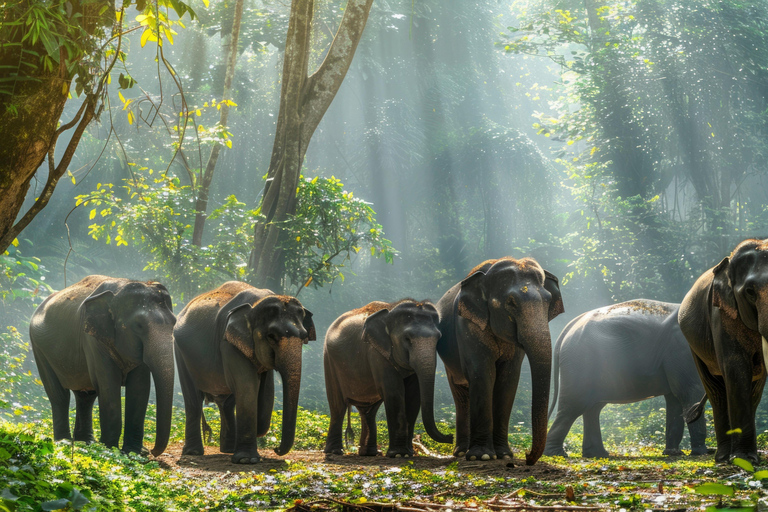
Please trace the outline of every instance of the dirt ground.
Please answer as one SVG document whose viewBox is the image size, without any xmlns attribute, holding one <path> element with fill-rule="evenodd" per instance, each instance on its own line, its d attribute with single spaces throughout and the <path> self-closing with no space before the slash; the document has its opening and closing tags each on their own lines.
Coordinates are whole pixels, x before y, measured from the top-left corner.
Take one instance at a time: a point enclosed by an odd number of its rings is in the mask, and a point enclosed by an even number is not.
<svg viewBox="0 0 768 512">
<path fill-rule="evenodd" d="M 370 469 L 375 467 L 383 469 L 405 465 L 412 461 L 414 469 L 426 469 L 434 472 L 446 468 L 450 463 L 458 462 L 459 471 L 476 474 L 522 478 L 533 476 L 539 480 L 557 480 L 563 478 L 569 470 L 540 462 L 533 466 L 526 466 L 524 459 L 480 461 L 467 461 L 463 458 L 421 455 L 404 459 L 380 456 L 370 457 L 353 455 L 327 455 L 320 451 L 292 451 L 284 456 L 278 456 L 270 449 L 261 449 L 262 461 L 257 464 L 249 465 L 234 464 L 230 461 L 231 455 L 220 453 L 217 447 L 205 446 L 205 455 L 199 456 L 181 455 L 182 443 L 169 446 L 165 453 L 156 459 L 161 467 L 178 471 L 188 477 L 203 480 L 225 477 L 227 472 L 235 474 L 243 471 L 265 473 L 273 469 L 281 469 L 286 467 L 288 461 L 298 461 L 308 464 L 323 464 L 328 472 L 338 474 L 352 471 Z"/>
</svg>

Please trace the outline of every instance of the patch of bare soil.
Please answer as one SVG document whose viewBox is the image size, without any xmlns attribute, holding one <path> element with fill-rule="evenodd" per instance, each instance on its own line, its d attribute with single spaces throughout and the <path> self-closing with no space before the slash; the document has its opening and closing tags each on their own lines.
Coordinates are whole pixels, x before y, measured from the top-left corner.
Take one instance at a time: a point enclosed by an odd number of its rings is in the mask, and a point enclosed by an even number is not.
<svg viewBox="0 0 768 512">
<path fill-rule="evenodd" d="M 321 463 L 328 473 L 339 474 L 376 468 L 383 470 L 389 468 L 402 466 L 412 462 L 414 469 L 434 471 L 444 470 L 449 464 L 457 462 L 459 471 L 479 475 L 504 476 L 508 478 L 526 478 L 533 475 L 537 480 L 557 480 L 563 478 L 569 470 L 540 462 L 533 466 L 526 466 L 524 459 L 480 461 L 467 461 L 463 458 L 418 455 L 412 458 L 390 458 L 382 456 L 334 455 L 327 455 L 320 451 L 292 451 L 284 456 L 278 456 L 270 449 L 261 449 L 262 460 L 256 464 L 235 464 L 231 462 L 231 454 L 220 453 L 218 447 L 206 446 L 204 456 L 181 455 L 182 444 L 176 444 L 168 447 L 165 453 L 156 458 L 161 467 L 179 472 L 188 477 L 201 480 L 226 479 L 226 473 L 235 474 L 245 472 L 265 473 L 270 471 L 287 469 L 288 461 L 301 462 L 308 465 Z"/>
</svg>

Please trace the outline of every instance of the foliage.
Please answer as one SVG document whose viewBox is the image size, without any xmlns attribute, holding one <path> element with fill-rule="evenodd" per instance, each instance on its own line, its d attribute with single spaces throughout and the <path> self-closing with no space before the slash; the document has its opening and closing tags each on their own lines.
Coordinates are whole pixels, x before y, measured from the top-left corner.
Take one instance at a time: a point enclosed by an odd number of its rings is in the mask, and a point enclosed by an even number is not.
<svg viewBox="0 0 768 512">
<path fill-rule="evenodd" d="M 287 220 L 279 224 L 286 233 L 285 241 L 281 247 L 286 255 L 286 278 L 290 286 L 295 288 L 297 294 L 304 286 L 320 287 L 331 284 L 339 277 L 343 282 L 345 277 L 341 270 L 348 261 L 364 247 L 369 247 L 372 256 L 383 258 L 388 263 L 392 263 L 396 253 L 389 240 L 384 238 L 382 226 L 375 221 L 375 213 L 370 204 L 353 196 L 353 192 L 344 190 L 343 184 L 333 176 L 329 178 L 305 178 L 301 175 L 297 192 L 297 204 L 296 213 L 288 216 Z"/>
<path fill-rule="evenodd" d="M 170 174 L 156 176 L 152 169 L 134 165 L 133 179 L 124 180 L 123 187 L 99 183 L 93 193 L 76 196 L 76 206 L 91 207 L 88 218 L 95 222 L 89 226 L 89 234 L 95 239 L 119 246 L 131 244 L 150 259 L 144 269 L 156 272 L 182 302 L 203 291 L 217 286 L 227 279 L 248 280 L 247 263 L 253 237 L 253 225 L 260 213 L 256 210 L 250 210 L 232 194 L 208 216 L 210 244 L 199 247 L 191 243 L 195 209 L 195 203 L 191 188 Z M 353 253 L 370 246 L 371 253 L 391 262 L 395 253 L 389 241 L 384 238 L 381 226 L 375 222 L 375 213 L 368 204 L 344 190 L 340 181 L 332 177 L 300 180 L 297 213 L 280 226 L 290 234 L 286 247 L 290 264 L 287 278 L 297 287 L 296 294 L 304 285 L 312 283 L 316 287 L 332 283 L 338 277 L 345 279 L 341 270 Z"/>
<path fill-rule="evenodd" d="M 49 415 L 49 408 L 41 382 L 32 371 L 30 362 L 28 358 L 30 347 L 15 327 L 7 327 L 5 331 L 0 333 L 0 416 L 4 416 L 6 420 L 30 422 Z"/>
<path fill-rule="evenodd" d="M 765 134 L 768 130 L 768 117 L 760 83 L 768 73 L 768 61 L 745 50 L 763 41 L 767 19 L 758 4 L 737 2 L 704 3 L 679 0 L 664 2 L 638 0 L 631 2 L 589 2 L 569 9 L 544 2 L 528 2 L 502 45 L 506 52 L 544 57 L 560 65 L 560 96 L 549 103 L 550 112 L 538 112 L 534 129 L 551 140 L 558 160 L 566 173 L 576 207 L 561 243 L 573 266 L 567 278 L 579 278 L 580 286 L 592 286 L 615 301 L 644 295 L 678 302 L 692 281 L 742 239 L 766 229 L 761 187 L 751 186 L 767 173 Z"/>
<path fill-rule="evenodd" d="M 53 290 L 45 281 L 48 271 L 39 258 L 35 257 L 26 257 L 18 250 L 19 242 L 15 241 L 8 250 L 0 256 L 0 300 L 5 314 L 0 313 L 0 320 L 16 321 L 16 316 L 26 316 L 31 308 L 35 306 Z"/>
</svg>

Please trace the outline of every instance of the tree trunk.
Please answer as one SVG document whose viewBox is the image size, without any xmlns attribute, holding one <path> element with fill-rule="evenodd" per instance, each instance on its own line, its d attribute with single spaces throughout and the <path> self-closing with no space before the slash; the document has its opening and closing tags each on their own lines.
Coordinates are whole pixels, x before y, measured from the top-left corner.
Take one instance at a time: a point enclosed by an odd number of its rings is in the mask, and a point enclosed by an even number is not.
<svg viewBox="0 0 768 512">
<path fill-rule="evenodd" d="M 295 212 L 298 181 L 309 141 L 340 87 L 348 70 L 365 27 L 373 0 L 348 0 L 340 25 L 323 62 L 314 74 L 308 75 L 311 31 L 315 0 L 293 0 L 286 42 L 279 114 L 271 159 L 260 207 L 264 220 L 256 223 L 254 230 L 254 247 L 249 261 L 254 285 L 277 290 L 283 290 L 284 260 L 279 246 L 282 239 L 279 223 Z"/>
<path fill-rule="evenodd" d="M 214 142 L 206 167 L 203 173 L 197 190 L 196 215 L 192 243 L 198 247 L 202 246 L 202 238 L 206 219 L 210 185 L 212 180 L 221 146 L 220 142 Z M 221 100 L 231 100 L 232 81 L 234 76 L 237 59 L 238 42 L 243 9 L 244 0 L 236 0 L 234 17 L 231 32 L 229 36 L 229 50 Z M 219 125 L 226 129 L 229 110 L 229 105 L 225 103 L 221 105 Z"/>
<path fill-rule="evenodd" d="M 67 170 L 85 128 L 96 115 L 103 84 L 97 79 L 96 91 L 87 91 L 82 105 L 72 121 L 57 127 L 65 106 L 73 76 L 68 67 L 72 62 L 65 47 L 59 47 L 58 67 L 48 70 L 35 58 L 30 60 L 29 55 L 47 56 L 47 51 L 40 40 L 32 46 L 30 38 L 22 41 L 26 29 L 14 30 L 11 24 L 22 11 L 11 8 L 4 13 L 5 18 L 0 22 L 0 69 L 4 69 L 3 91 L 0 95 L 0 131 L 3 135 L 3 141 L 0 145 L 0 255 L 5 251 L 19 234 L 47 204 L 59 180 Z M 112 5 L 105 0 L 91 2 L 72 2 L 71 21 L 78 15 L 83 33 L 92 34 L 115 19 L 113 14 L 99 15 L 99 11 Z M 49 161 L 47 179 L 42 190 L 38 192 L 35 202 L 26 213 L 17 220 L 32 180 L 47 157 Z M 56 141 L 59 135 L 72 127 L 76 128 L 57 166 L 54 161 Z M 88 41 L 83 37 L 79 42 L 87 47 Z M 57 27 L 60 32 L 66 32 L 66 27 Z M 2 29 L 2 22 L 10 23 Z M 19 2 L 18 7 L 26 5 Z"/>
</svg>

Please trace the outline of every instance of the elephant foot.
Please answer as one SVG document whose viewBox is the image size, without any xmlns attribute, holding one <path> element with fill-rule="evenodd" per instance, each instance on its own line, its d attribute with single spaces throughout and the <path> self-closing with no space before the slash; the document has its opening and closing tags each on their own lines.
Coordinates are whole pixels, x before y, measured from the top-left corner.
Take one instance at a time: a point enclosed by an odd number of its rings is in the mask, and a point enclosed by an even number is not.
<svg viewBox="0 0 768 512">
<path fill-rule="evenodd" d="M 663 455 L 668 456 L 680 456 L 684 455 L 683 451 L 678 448 L 666 448 L 662 453 Z"/>
<path fill-rule="evenodd" d="M 756 452 L 736 452 L 731 455 L 728 462 L 733 463 L 734 458 L 738 458 L 746 460 L 756 466 L 759 462 L 759 458 Z"/>
<path fill-rule="evenodd" d="M 496 447 L 495 452 L 495 458 L 509 460 L 513 459 L 513 453 L 507 445 L 506 447 Z"/>
<path fill-rule="evenodd" d="M 611 455 L 604 449 L 600 450 L 593 450 L 585 451 L 581 454 L 583 458 L 607 458 Z"/>
<path fill-rule="evenodd" d="M 697 447 L 693 447 L 689 455 L 692 456 L 696 456 L 707 455 L 715 452 L 714 451 L 714 450 L 709 448 L 705 446 L 699 446 Z"/>
<path fill-rule="evenodd" d="M 254 464 L 260 462 L 261 458 L 257 450 L 242 450 L 237 452 L 233 455 L 231 459 L 232 463 L 239 464 Z"/>
<path fill-rule="evenodd" d="M 392 458 L 408 458 L 413 456 L 413 451 L 405 449 L 389 449 L 386 454 L 387 457 Z"/>
<path fill-rule="evenodd" d="M 324 451 L 325 454 L 330 455 L 344 455 L 344 454 L 343 450 L 336 448 L 338 449 L 330 449 L 326 448 Z"/>
<path fill-rule="evenodd" d="M 231 454 L 235 452 L 235 447 L 233 446 L 226 446 L 222 445 L 221 447 L 220 445 L 220 452 L 223 453 L 227 453 Z"/>
<path fill-rule="evenodd" d="M 489 449 L 484 447 L 472 447 L 466 452 L 465 456 L 466 460 L 473 461 L 477 460 L 481 460 L 485 461 L 498 458 L 495 451 Z"/>
<path fill-rule="evenodd" d="M 358 455 L 361 456 L 374 456 L 382 454 L 379 451 L 377 447 L 369 447 L 365 446 L 365 447 L 362 446 L 358 448 Z"/>
<path fill-rule="evenodd" d="M 468 449 L 466 446 L 455 446 L 453 452 L 453 456 L 456 457 L 463 457 L 465 456 Z"/>
<path fill-rule="evenodd" d="M 200 445 L 185 445 L 182 450 L 182 455 L 191 455 L 195 456 L 204 455 L 204 449 L 201 443 Z"/>
<path fill-rule="evenodd" d="M 137 454 L 143 457 L 148 457 L 150 453 L 149 449 L 143 446 L 135 447 L 130 447 L 124 445 L 121 450 L 122 453 L 127 454 Z"/>
<path fill-rule="evenodd" d="M 89 445 L 95 443 L 96 439 L 93 433 L 79 434 L 76 433 L 74 439 L 74 440 L 79 442 L 83 442 Z"/>
<path fill-rule="evenodd" d="M 724 447 L 718 447 L 715 454 L 715 462 L 721 464 L 727 464 L 731 461 L 729 446 L 728 448 Z"/>
</svg>

